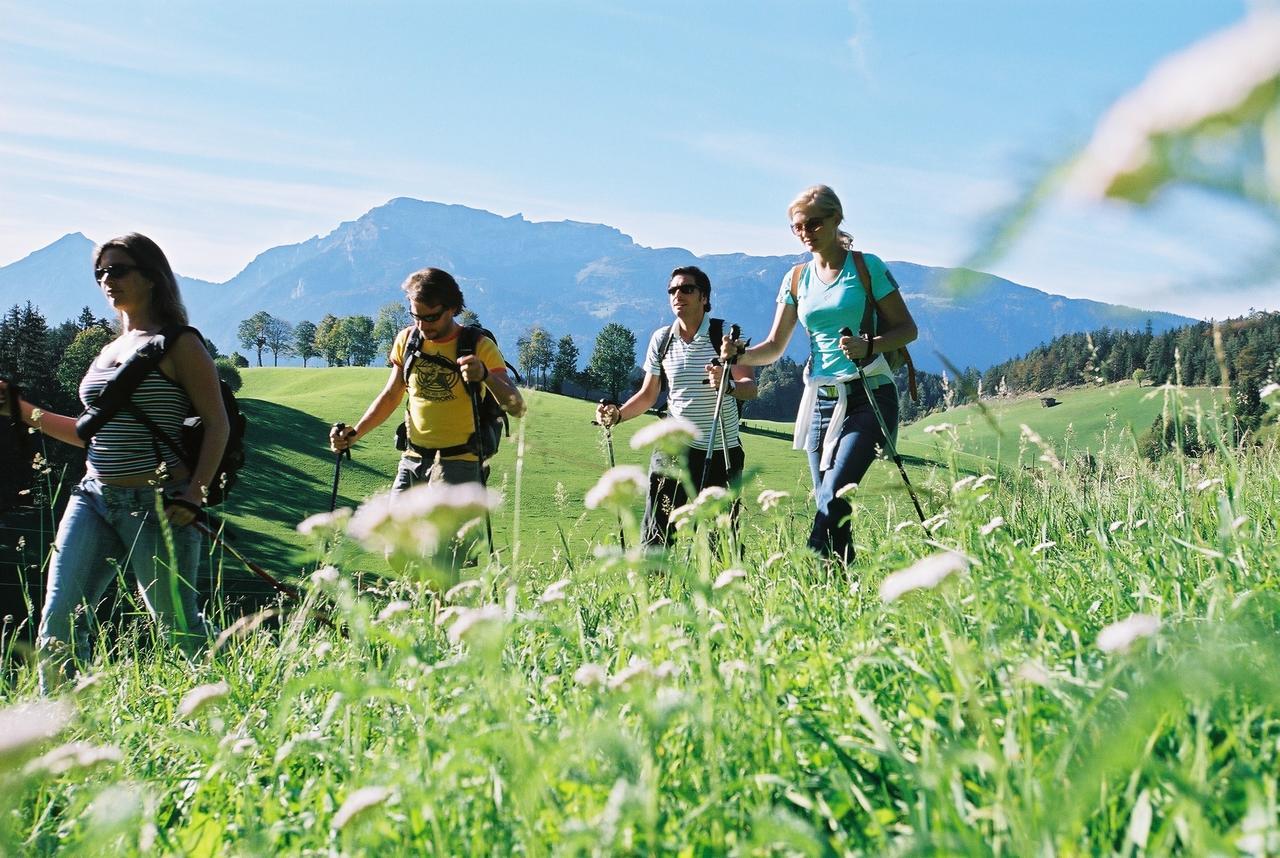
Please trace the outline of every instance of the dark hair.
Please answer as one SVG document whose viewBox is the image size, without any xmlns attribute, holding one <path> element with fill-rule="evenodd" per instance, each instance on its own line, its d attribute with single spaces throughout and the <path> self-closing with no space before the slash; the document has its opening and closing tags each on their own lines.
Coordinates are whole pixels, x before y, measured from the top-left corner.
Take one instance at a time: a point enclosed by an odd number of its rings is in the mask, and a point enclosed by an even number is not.
<svg viewBox="0 0 1280 858">
<path fill-rule="evenodd" d="M 669 276 L 668 283 L 681 275 L 685 275 L 694 279 L 695 285 L 704 296 L 704 312 L 709 312 L 711 308 L 710 298 L 711 290 L 711 283 L 708 275 L 701 269 L 696 266 L 682 266 L 673 270 Z"/>
<path fill-rule="evenodd" d="M 138 233 L 132 233 L 106 241 L 95 249 L 93 259 L 94 268 L 98 268 L 102 257 L 107 250 L 114 248 L 127 253 L 139 270 L 153 285 L 151 300 L 151 313 L 162 326 L 188 325 L 188 315 L 174 274 L 165 254 L 153 240 Z"/>
<path fill-rule="evenodd" d="M 439 306 L 453 309 L 455 315 L 465 309 L 465 302 L 458 283 L 451 274 L 439 268 L 426 268 L 417 271 L 408 276 L 401 287 L 409 298 L 431 306 Z"/>
</svg>

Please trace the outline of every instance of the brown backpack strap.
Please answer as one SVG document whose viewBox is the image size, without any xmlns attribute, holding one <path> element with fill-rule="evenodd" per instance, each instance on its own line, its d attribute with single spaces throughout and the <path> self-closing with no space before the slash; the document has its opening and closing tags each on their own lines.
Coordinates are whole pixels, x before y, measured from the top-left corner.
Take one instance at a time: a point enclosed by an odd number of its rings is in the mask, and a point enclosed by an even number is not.
<svg viewBox="0 0 1280 858">
<path fill-rule="evenodd" d="M 860 333 L 869 339 L 874 335 L 872 316 L 873 311 L 878 312 L 878 308 L 872 291 L 870 274 L 866 264 L 864 255 L 861 251 L 851 250 L 859 280 L 863 286 L 866 296 L 862 321 L 860 327 Z"/>
<path fill-rule="evenodd" d="M 866 293 L 866 305 L 864 309 L 863 328 L 863 333 L 871 337 L 869 317 L 873 308 L 878 315 L 878 305 L 872 292 L 871 279 L 865 260 L 864 254 L 853 249 L 852 253 L 859 278 Z M 904 346 L 897 350 L 901 352 L 907 371 L 909 393 L 913 401 L 919 401 L 915 369 L 908 349 Z"/>
<path fill-rule="evenodd" d="M 806 263 L 798 263 L 791 269 L 790 284 L 790 292 L 794 302 L 798 306 L 798 286 L 801 275 Z"/>
</svg>

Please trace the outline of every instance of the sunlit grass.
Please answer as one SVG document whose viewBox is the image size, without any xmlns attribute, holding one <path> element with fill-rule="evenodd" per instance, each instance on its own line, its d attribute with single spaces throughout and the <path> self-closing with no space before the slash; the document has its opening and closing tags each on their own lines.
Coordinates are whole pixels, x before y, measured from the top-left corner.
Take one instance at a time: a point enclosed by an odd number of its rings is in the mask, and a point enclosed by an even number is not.
<svg viewBox="0 0 1280 858">
<path fill-rule="evenodd" d="M 740 558 L 687 531 L 669 556 L 619 552 L 614 519 L 597 541 L 569 540 L 556 557 L 482 563 L 444 594 L 413 576 L 361 586 L 343 571 L 343 548 L 321 544 L 338 568 L 312 577 L 304 605 L 229 629 L 210 658 L 190 667 L 137 624 L 100 651 L 65 713 L 46 714 L 50 735 L 0 745 L 0 851 L 15 854 L 558 854 L 593 853 L 932 854 L 1273 853 L 1280 849 L 1276 772 L 1280 770 L 1280 646 L 1276 625 L 1280 559 L 1274 511 L 1280 507 L 1280 453 L 1269 447 L 1149 464 L 1127 443 L 1104 443 L 1084 462 L 1032 431 L 1012 438 L 1029 470 L 975 466 L 920 469 L 932 516 L 923 528 L 903 503 L 854 504 L 858 557 L 848 570 L 820 562 L 803 549 L 810 511 L 805 495 L 749 497 Z M 34 699 L 33 677 L 22 667 L 2 694 L 6 707 Z M 943 463 L 964 458 L 953 434 L 932 435 Z M 312 620 L 323 609 L 337 629 Z"/>
</svg>

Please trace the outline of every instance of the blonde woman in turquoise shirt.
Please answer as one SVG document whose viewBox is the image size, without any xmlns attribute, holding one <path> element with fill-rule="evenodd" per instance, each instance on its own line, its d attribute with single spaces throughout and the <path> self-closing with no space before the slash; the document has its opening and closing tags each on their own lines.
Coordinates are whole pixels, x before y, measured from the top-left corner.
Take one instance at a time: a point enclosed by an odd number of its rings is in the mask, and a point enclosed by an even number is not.
<svg viewBox="0 0 1280 858">
<path fill-rule="evenodd" d="M 843 328 L 859 331 L 863 318 L 867 292 L 860 280 L 850 235 L 840 229 L 844 216 L 840 200 L 831 188 L 820 184 L 804 190 L 787 209 L 792 230 L 812 257 L 788 272 L 780 287 L 772 328 L 767 338 L 747 349 L 741 341 L 725 341 L 721 355 L 749 366 L 766 366 L 782 356 L 799 321 L 810 337 L 810 357 L 805 374 L 806 388 L 796 420 L 794 446 L 807 452 L 818 505 L 807 545 L 823 555 L 849 561 L 853 556 L 850 521 L 851 507 L 842 490 L 862 480 L 884 438 L 867 394 L 874 396 L 889 432 L 897 433 L 898 397 L 892 371 L 883 355 L 916 340 L 918 329 L 889 270 L 876 255 L 863 254 L 875 304 L 870 335 L 842 335 Z M 861 365 L 865 386 L 857 368 Z"/>
</svg>

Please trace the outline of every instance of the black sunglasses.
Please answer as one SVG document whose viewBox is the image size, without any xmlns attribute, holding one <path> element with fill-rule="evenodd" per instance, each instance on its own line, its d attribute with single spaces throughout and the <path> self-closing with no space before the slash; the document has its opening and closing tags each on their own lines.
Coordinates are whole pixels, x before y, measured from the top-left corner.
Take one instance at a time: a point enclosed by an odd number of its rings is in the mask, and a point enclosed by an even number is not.
<svg viewBox="0 0 1280 858">
<path fill-rule="evenodd" d="M 94 269 L 95 280 L 100 283 L 108 277 L 115 279 L 121 278 L 134 271 L 140 271 L 144 270 L 141 266 L 130 263 L 117 263 L 99 267 Z"/>
<path fill-rule="evenodd" d="M 806 233 L 815 232 L 822 227 L 825 217 L 811 217 L 801 222 L 792 224 L 791 229 L 794 234 L 799 235 Z"/>
<path fill-rule="evenodd" d="M 681 284 L 668 287 L 667 292 L 669 296 L 673 296 L 678 292 L 684 295 L 690 295 L 699 290 L 698 286 L 694 284 Z"/>
<path fill-rule="evenodd" d="M 437 321 L 451 311 L 447 308 L 432 314 L 419 315 L 410 310 L 409 315 L 414 319 L 421 322 L 429 324 Z"/>
</svg>

